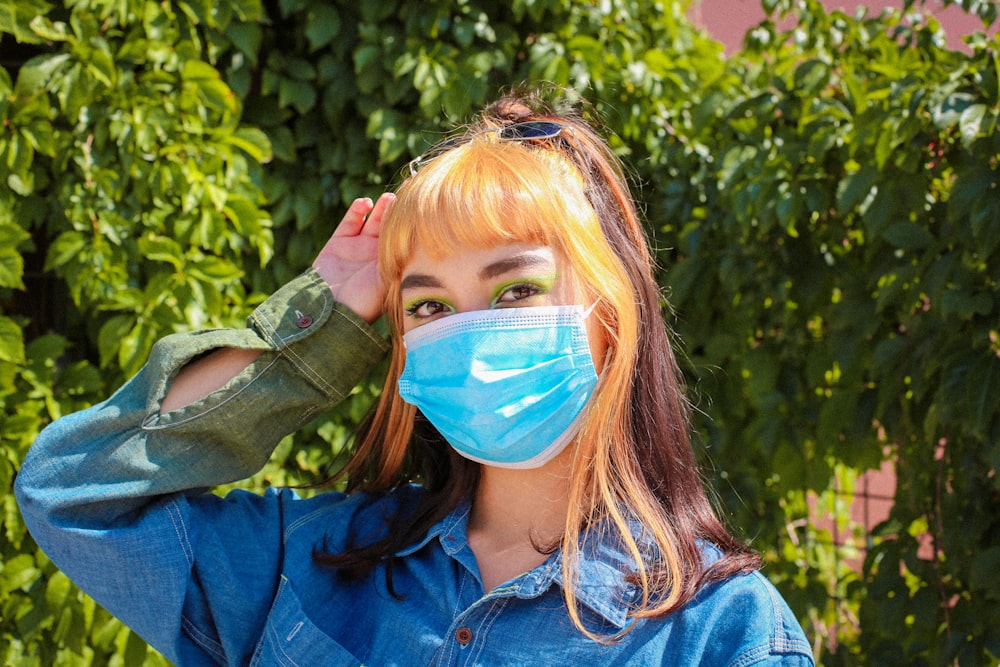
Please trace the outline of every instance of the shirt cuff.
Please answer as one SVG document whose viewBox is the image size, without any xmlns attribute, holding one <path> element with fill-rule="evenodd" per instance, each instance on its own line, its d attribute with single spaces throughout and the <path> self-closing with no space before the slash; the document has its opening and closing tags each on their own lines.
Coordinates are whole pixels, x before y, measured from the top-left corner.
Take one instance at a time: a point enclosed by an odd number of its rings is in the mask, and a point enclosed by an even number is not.
<svg viewBox="0 0 1000 667">
<path fill-rule="evenodd" d="M 352 311 L 334 300 L 328 284 L 311 268 L 281 288 L 251 314 L 247 323 L 276 351 L 287 356 L 290 363 L 324 394 L 336 400 L 346 396 L 388 349 L 389 345 L 371 327 Z M 331 368 L 331 362 L 335 362 L 336 368 Z"/>
</svg>

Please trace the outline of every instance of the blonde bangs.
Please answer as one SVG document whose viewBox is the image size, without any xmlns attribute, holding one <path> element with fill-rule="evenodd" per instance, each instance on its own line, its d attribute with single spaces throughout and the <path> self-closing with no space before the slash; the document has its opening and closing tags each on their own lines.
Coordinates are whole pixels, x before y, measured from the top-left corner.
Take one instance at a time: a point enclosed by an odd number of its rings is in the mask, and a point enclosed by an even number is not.
<svg viewBox="0 0 1000 667">
<path fill-rule="evenodd" d="M 383 224 L 380 264 L 385 285 L 396 283 L 417 245 L 437 260 L 461 246 L 480 248 L 512 243 L 531 243 L 565 249 L 565 239 L 579 233 L 581 224 L 597 227 L 596 215 L 587 202 L 579 172 L 557 151 L 513 141 L 497 141 L 493 133 L 485 133 L 458 147 L 428 161 L 418 174 L 404 182 L 397 192 L 397 200 Z"/>
</svg>

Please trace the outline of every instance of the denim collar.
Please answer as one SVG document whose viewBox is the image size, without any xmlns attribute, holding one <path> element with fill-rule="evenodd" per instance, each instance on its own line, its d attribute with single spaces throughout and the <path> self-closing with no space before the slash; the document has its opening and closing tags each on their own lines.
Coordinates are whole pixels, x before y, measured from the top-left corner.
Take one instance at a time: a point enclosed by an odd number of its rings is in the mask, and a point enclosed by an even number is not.
<svg viewBox="0 0 1000 667">
<path fill-rule="evenodd" d="M 628 615 L 641 594 L 639 587 L 627 581 L 624 573 L 633 569 L 634 560 L 608 535 L 608 531 L 591 531 L 601 537 L 593 537 L 581 546 L 578 556 L 578 579 L 575 592 L 577 600 L 619 631 L 625 628 L 630 622 Z M 399 558 L 415 553 L 436 539 L 444 552 L 468 568 L 475 570 L 474 556 L 468 546 L 467 525 L 471 505 L 466 499 L 427 532 L 422 540 L 396 553 Z M 541 565 L 489 592 L 486 597 L 516 597 L 528 600 L 542 595 L 554 583 L 561 587 L 565 586 L 562 568 L 562 550 L 559 549 Z"/>
</svg>

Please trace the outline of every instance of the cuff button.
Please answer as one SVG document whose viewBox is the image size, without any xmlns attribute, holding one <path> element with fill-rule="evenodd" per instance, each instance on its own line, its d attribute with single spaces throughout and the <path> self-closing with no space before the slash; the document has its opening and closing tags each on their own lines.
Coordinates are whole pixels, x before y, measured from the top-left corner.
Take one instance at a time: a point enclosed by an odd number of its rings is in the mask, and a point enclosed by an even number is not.
<svg viewBox="0 0 1000 667">
<path fill-rule="evenodd" d="M 312 325 L 314 320 L 311 316 L 304 314 L 300 311 L 295 310 L 295 314 L 296 318 L 296 323 L 297 327 L 302 329 L 307 328 Z"/>
</svg>

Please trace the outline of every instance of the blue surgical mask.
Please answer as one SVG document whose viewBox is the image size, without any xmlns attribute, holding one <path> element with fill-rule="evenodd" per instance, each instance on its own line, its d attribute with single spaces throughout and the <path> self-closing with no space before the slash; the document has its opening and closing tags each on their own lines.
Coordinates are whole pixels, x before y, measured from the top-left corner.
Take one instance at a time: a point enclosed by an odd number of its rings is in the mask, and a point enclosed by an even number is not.
<svg viewBox="0 0 1000 667">
<path fill-rule="evenodd" d="M 416 406 L 462 456 L 485 464 L 510 468 L 534 468 L 543 465 L 563 450 L 580 430 L 585 406 L 598 382 L 584 323 L 589 311 L 578 305 L 547 307 L 504 308 L 455 314 L 425 324 L 403 335 L 407 359 L 397 387 L 403 400 Z"/>
</svg>

